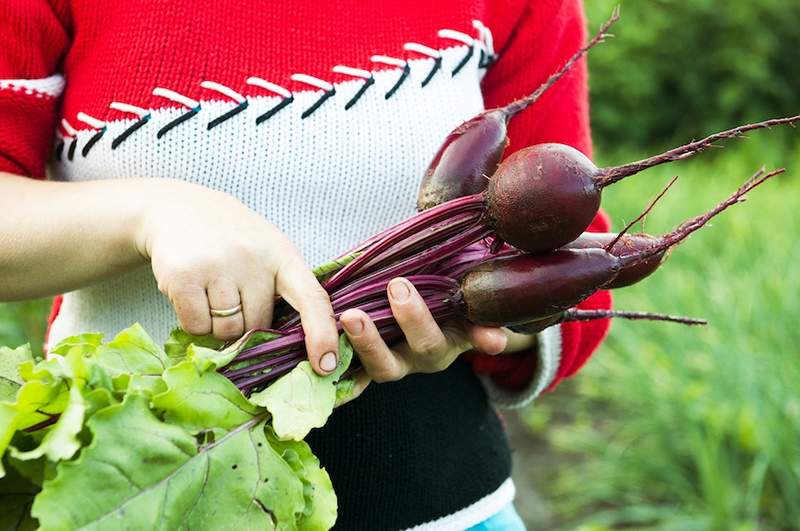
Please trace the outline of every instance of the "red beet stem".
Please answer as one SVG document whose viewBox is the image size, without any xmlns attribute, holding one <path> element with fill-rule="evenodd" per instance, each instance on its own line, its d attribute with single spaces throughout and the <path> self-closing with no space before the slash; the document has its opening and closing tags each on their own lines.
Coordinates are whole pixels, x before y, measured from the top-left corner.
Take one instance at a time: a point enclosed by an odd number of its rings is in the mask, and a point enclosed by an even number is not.
<svg viewBox="0 0 800 531">
<path fill-rule="evenodd" d="M 483 194 L 477 194 L 456 199 L 424 211 L 384 231 L 384 238 L 375 241 L 354 260 L 341 269 L 322 285 L 330 291 L 348 281 L 370 261 L 384 251 L 390 248 L 430 227 L 452 218 L 458 213 L 465 212 L 471 212 L 475 214 L 476 219 L 480 219 L 485 209 L 485 203 Z"/>
<path fill-rule="evenodd" d="M 652 256 L 661 253 L 685 240 L 688 236 L 704 226 L 713 218 L 729 207 L 743 201 L 747 193 L 770 178 L 784 172 L 784 168 L 777 169 L 767 173 L 763 168 L 758 171 L 731 195 L 708 212 L 688 220 L 672 231 L 658 238 L 658 243 L 648 249 L 622 257 L 619 259 L 624 268 L 641 262 Z"/>
<path fill-rule="evenodd" d="M 618 181 L 649 168 L 668 162 L 684 159 L 715 145 L 717 141 L 741 136 L 748 131 L 786 124 L 793 125 L 800 120 L 800 114 L 795 116 L 771 119 L 751 124 L 747 124 L 710 135 L 704 139 L 698 140 L 651 157 L 623 165 L 600 169 L 595 178 L 597 185 L 601 189 Z"/>
<path fill-rule="evenodd" d="M 610 18 L 603 24 L 597 34 L 583 47 L 576 52 L 558 71 L 553 74 L 531 94 L 527 96 L 514 101 L 499 110 L 502 110 L 508 119 L 513 118 L 515 115 L 524 110 L 534 103 L 551 87 L 573 67 L 575 63 L 588 53 L 588 51 L 598 44 L 603 42 L 607 37 L 613 36 L 607 32 L 619 18 L 619 5 L 613 11 Z"/>
<path fill-rule="evenodd" d="M 610 252 L 623 236 L 637 223 L 642 220 L 648 215 L 659 200 L 665 196 L 665 195 L 677 180 L 679 176 L 674 176 L 666 186 L 648 205 L 636 218 L 627 224 L 605 248 L 606 252 Z"/>
</svg>

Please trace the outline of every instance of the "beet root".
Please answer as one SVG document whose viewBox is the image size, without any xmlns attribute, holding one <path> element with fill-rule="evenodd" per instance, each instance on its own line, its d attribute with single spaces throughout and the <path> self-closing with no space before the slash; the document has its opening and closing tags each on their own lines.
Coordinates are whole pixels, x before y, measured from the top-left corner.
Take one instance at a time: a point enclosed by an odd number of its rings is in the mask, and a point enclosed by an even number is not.
<svg viewBox="0 0 800 531">
<path fill-rule="evenodd" d="M 565 249 L 542 255 L 522 255 L 497 259 L 484 262 L 466 274 L 462 280 L 459 294 L 464 314 L 471 323 L 487 325 L 503 325 L 523 323 L 547 317 L 572 307 L 611 281 L 619 273 L 620 260 L 602 249 Z"/>
<path fill-rule="evenodd" d="M 559 144 L 540 144 L 517 151 L 502 163 L 491 180 L 487 192 L 487 210 L 490 224 L 500 238 L 517 248 L 529 252 L 543 252 L 559 248 L 576 239 L 590 224 L 599 210 L 601 195 L 594 177 L 598 169 L 585 155 L 570 146 Z"/>
<path fill-rule="evenodd" d="M 430 164 L 422 181 L 418 196 L 417 207 L 421 211 L 456 198 L 483 192 L 487 187 L 489 179 L 495 172 L 509 142 L 507 135 L 507 124 L 514 117 L 535 103 L 543 94 L 572 69 L 575 64 L 592 48 L 609 36 L 608 31 L 619 18 L 619 9 L 617 8 L 592 39 L 574 54 L 533 92 L 502 107 L 487 110 L 465 122 L 450 133 Z"/>
<path fill-rule="evenodd" d="M 658 237 L 643 233 L 627 234 L 620 236 L 616 233 L 593 233 L 585 232 L 578 238 L 563 247 L 570 249 L 606 249 L 613 255 L 621 258 L 630 255 L 636 254 L 658 245 L 659 241 Z M 606 287 L 610 289 L 622 288 L 637 283 L 655 272 L 669 255 L 670 250 L 668 249 L 641 261 L 622 267 L 616 278 L 609 283 Z"/>
<path fill-rule="evenodd" d="M 424 210 L 453 199 L 482 192 L 486 189 L 489 177 L 496 171 L 508 143 L 507 130 L 507 114 L 500 109 L 494 109 L 483 113 L 469 120 L 450 133 L 427 170 L 420 187 L 417 203 L 418 210 Z"/>
</svg>

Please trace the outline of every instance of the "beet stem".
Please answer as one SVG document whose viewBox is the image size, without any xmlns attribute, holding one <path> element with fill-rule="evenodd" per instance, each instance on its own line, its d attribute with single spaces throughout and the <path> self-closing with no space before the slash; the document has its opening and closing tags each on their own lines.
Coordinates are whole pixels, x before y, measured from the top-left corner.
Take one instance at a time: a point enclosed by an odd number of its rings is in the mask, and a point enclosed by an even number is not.
<svg viewBox="0 0 800 531">
<path fill-rule="evenodd" d="M 607 32 L 619 18 L 619 13 L 620 9 L 618 5 L 614 9 L 611 16 L 601 27 L 597 34 L 583 47 L 576 52 L 558 71 L 554 73 L 541 85 L 531 94 L 514 101 L 500 109 L 504 114 L 507 120 L 514 117 L 520 112 L 526 109 L 535 102 L 551 87 L 573 67 L 575 63 L 588 53 L 588 51 L 598 44 L 603 42 L 608 37 L 612 36 Z"/>
<path fill-rule="evenodd" d="M 659 200 L 665 196 L 665 195 L 677 180 L 679 176 L 674 176 L 666 186 L 649 204 L 642 213 L 624 227 L 617 235 L 605 248 L 606 252 L 610 252 L 618 242 L 635 224 L 642 220 L 648 215 Z"/>
<path fill-rule="evenodd" d="M 691 326 L 696 325 L 703 326 L 708 324 L 707 320 L 703 319 L 665 314 L 639 311 L 610 310 L 594 309 L 574 309 L 566 310 L 564 321 L 587 321 L 608 318 L 619 318 L 631 320 L 646 320 L 672 322 Z"/>
<path fill-rule="evenodd" d="M 800 114 L 791 117 L 777 118 L 751 124 L 747 124 L 710 135 L 703 139 L 689 143 L 654 156 L 634 162 L 618 166 L 601 169 L 596 178 L 597 185 L 600 189 L 617 182 L 627 177 L 657 165 L 690 157 L 714 145 L 714 143 L 720 140 L 739 137 L 748 131 L 786 124 L 793 125 L 800 120 Z"/>
<path fill-rule="evenodd" d="M 329 292 L 352 278 L 354 274 L 358 272 L 372 259 L 387 249 L 398 244 L 408 237 L 412 237 L 431 226 L 451 218 L 461 212 L 474 212 L 478 220 L 485 210 L 484 194 L 474 194 L 474 195 L 458 198 L 424 211 L 390 228 L 383 232 L 384 238 L 376 240 L 355 259 L 322 284 Z"/>
<path fill-rule="evenodd" d="M 658 243 L 651 247 L 640 252 L 621 258 L 621 266 L 626 267 L 639 263 L 680 243 L 693 233 L 704 226 L 713 218 L 729 207 L 743 201 L 747 193 L 770 178 L 784 172 L 784 168 L 777 169 L 767 173 L 763 168 L 758 171 L 731 195 L 708 212 L 690 219 L 683 223 L 674 230 L 660 237 Z"/>
</svg>

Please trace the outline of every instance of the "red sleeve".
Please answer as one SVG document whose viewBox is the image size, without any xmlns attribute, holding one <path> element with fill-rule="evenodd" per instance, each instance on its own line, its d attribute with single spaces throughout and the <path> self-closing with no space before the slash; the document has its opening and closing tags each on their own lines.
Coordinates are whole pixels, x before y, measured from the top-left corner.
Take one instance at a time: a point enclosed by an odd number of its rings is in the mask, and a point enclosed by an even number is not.
<svg viewBox="0 0 800 531">
<path fill-rule="evenodd" d="M 499 43 L 498 60 L 489 70 L 483 84 L 486 108 L 501 106 L 532 92 L 585 43 L 587 37 L 585 17 L 581 0 L 519 0 L 495 2 L 488 13 L 489 27 L 495 31 L 495 42 Z M 544 142 L 557 142 L 571 145 L 591 157 L 592 147 L 589 124 L 588 84 L 586 61 L 582 60 L 550 89 L 531 107 L 513 119 L 509 125 L 510 144 L 506 156 L 523 147 Z M 589 322 L 574 322 L 561 325 L 561 355 L 558 370 L 548 389 L 553 389 L 561 380 L 573 374 L 584 364 L 606 335 L 609 325 L 608 319 Z M 523 352 L 502 356 L 473 355 L 472 361 L 475 371 L 490 374 L 496 384 L 512 389 L 524 389 L 532 379 L 537 363 L 537 352 Z M 596 293 L 578 307 L 584 308 L 611 308 L 611 298 L 608 291 Z M 600 213 L 588 230 L 607 231 L 609 226 L 606 216 Z"/>
<path fill-rule="evenodd" d="M 68 45 L 68 35 L 64 22 L 67 16 L 67 9 L 63 2 L 40 0 L 1 0 L 0 5 L 0 96 L 0 171 L 41 178 L 45 175 L 45 165 L 55 126 L 57 101 L 63 85 L 63 79 L 57 73 L 59 63 Z"/>
</svg>

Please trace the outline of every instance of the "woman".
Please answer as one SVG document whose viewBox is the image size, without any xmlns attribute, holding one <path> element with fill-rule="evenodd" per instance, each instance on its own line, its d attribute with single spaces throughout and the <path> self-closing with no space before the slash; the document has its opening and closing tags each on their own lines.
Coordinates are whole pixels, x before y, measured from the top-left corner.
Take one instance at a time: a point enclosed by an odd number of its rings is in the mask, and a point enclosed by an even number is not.
<svg viewBox="0 0 800 531">
<path fill-rule="evenodd" d="M 232 6 L 204 0 L 105 2 L 93 0 L 0 0 L 0 51 L 0 241 L 0 301 L 67 293 L 55 303 L 49 343 L 79 332 L 100 331 L 110 336 L 137 320 L 160 341 L 178 324 L 189 332 L 233 339 L 249 328 L 269 325 L 274 296 L 281 295 L 301 313 L 311 365 L 322 375 L 335 368 L 337 336 L 329 300 L 309 270 L 375 232 L 412 214 L 419 179 L 440 142 L 452 128 L 487 106 L 501 104 L 532 90 L 583 43 L 585 22 L 579 0 L 400 2 L 241 1 Z M 410 282 L 396 278 L 388 288 L 393 311 L 407 338 L 403 344 L 386 346 L 365 314 L 354 309 L 340 317 L 370 379 L 384 384 L 370 386 L 358 400 L 340 410 L 308 440 L 331 476 L 340 499 L 339 529 L 466 528 L 475 525 L 522 526 L 510 505 L 513 496 L 508 445 L 487 393 L 500 405 L 521 405 L 579 368 L 606 333 L 605 322 L 563 325 L 531 338 L 499 328 L 436 325 Z M 585 65 L 581 65 L 511 126 L 512 149 L 543 141 L 559 141 L 590 152 Z M 600 293 L 587 306 L 609 306 L 608 296 Z M 41 180 L 50 153 L 50 181 Z"/>
</svg>

